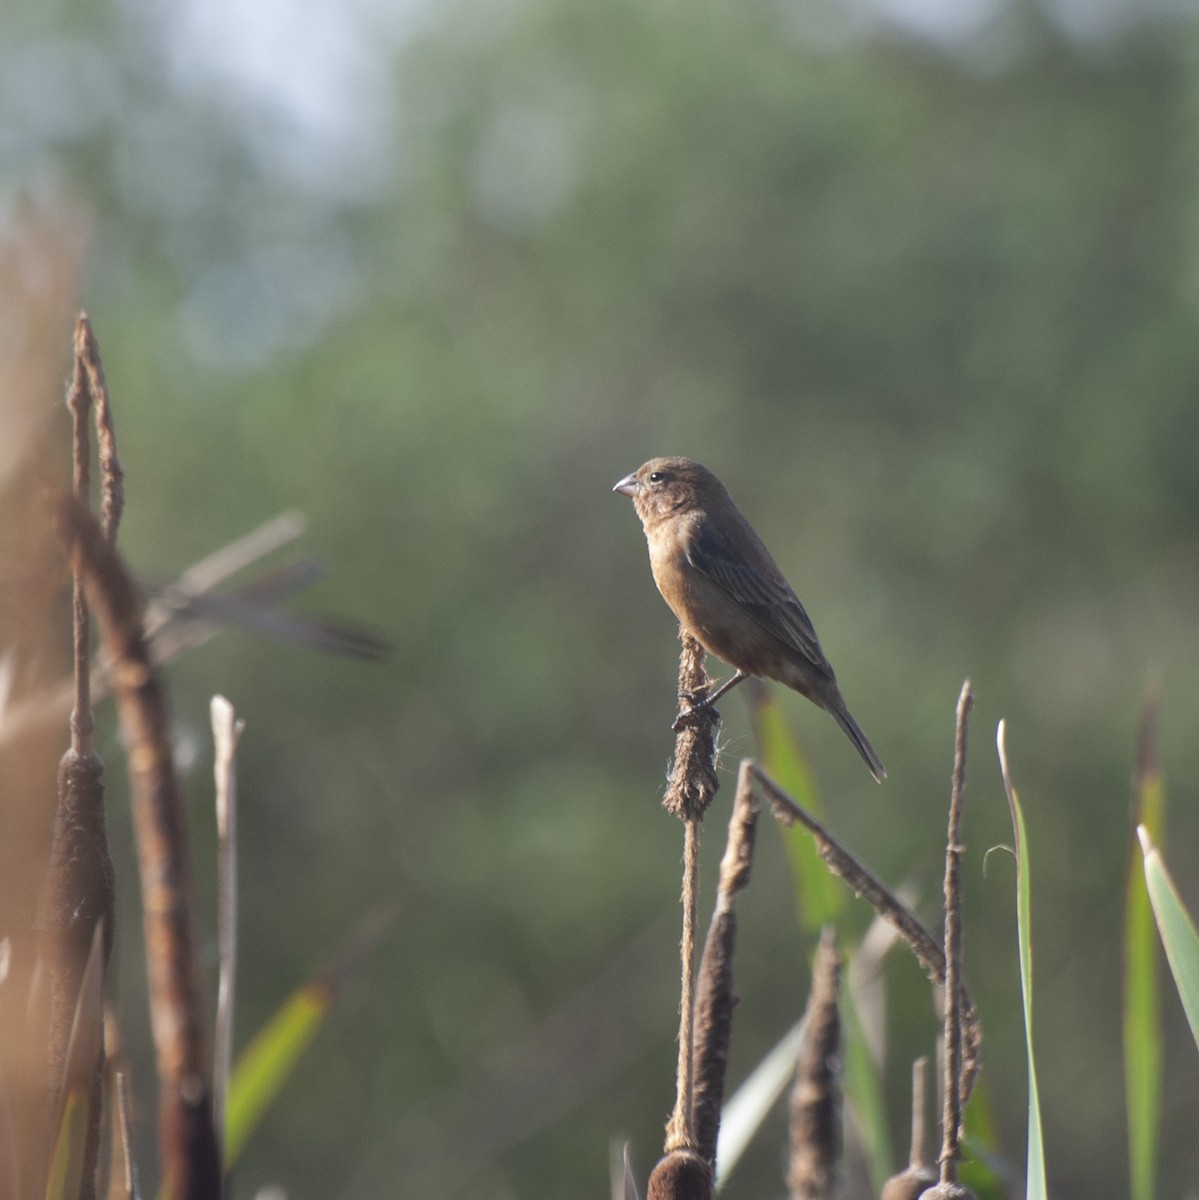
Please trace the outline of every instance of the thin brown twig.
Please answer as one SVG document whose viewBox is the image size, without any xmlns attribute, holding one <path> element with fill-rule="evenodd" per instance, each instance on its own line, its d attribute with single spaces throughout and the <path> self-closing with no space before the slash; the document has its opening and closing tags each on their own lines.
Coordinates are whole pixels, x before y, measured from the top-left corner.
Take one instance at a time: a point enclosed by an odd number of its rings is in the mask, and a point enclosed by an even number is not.
<svg viewBox="0 0 1199 1200">
<path fill-rule="evenodd" d="M 930 979 L 944 985 L 946 965 L 943 948 L 908 907 L 848 850 L 844 848 L 831 832 L 796 802 L 755 762 L 751 768 L 755 779 L 762 788 L 777 819 L 788 825 L 800 823 L 813 835 L 819 854 L 831 871 L 845 880 L 857 896 L 869 903 L 876 913 L 896 928 Z M 981 1045 L 981 1031 L 976 1010 L 964 982 L 960 981 L 963 1040 L 962 1094 L 964 1103 L 972 1090 L 978 1067 L 978 1052 Z"/>
<path fill-rule="evenodd" d="M 945 1028 L 943 1141 L 939 1159 L 941 1184 L 957 1183 L 957 1160 L 960 1154 L 962 1103 L 963 1044 L 961 990 L 959 984 L 962 974 L 961 859 L 964 849 L 960 843 L 961 816 L 964 799 L 968 719 L 974 699 L 970 683 L 967 679 L 963 684 L 956 708 L 954 758 L 946 852 L 945 883 Z"/>
</svg>

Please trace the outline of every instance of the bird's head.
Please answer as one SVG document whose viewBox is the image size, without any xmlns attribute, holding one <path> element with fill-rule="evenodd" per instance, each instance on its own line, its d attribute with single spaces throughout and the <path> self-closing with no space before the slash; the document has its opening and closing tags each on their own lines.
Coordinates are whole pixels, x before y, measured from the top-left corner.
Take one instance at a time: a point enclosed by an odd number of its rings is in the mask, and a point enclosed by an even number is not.
<svg viewBox="0 0 1199 1200">
<path fill-rule="evenodd" d="M 658 457 L 650 460 L 618 482 L 612 490 L 630 496 L 643 523 L 650 523 L 704 506 L 713 500 L 727 496 L 724 487 L 713 473 L 696 461 L 683 457 Z"/>
</svg>

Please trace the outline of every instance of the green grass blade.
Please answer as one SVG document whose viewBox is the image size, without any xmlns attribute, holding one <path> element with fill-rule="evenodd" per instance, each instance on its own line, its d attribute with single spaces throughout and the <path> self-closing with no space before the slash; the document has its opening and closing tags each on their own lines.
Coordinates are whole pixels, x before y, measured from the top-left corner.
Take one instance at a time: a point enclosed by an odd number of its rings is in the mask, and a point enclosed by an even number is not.
<svg viewBox="0 0 1199 1200">
<path fill-rule="evenodd" d="M 333 964 L 297 989 L 238 1057 L 230 1078 L 227 1099 L 225 1137 L 225 1170 L 235 1163 L 248 1138 L 324 1022 L 343 987 L 395 921 L 395 910 L 389 905 L 368 914 L 343 947 Z"/>
<path fill-rule="evenodd" d="M 1150 899 L 1166 954 L 1194 1038 L 1199 1046 L 1199 935 L 1146 828 L 1142 825 L 1137 828 L 1143 852 L 1145 877 Z"/>
<path fill-rule="evenodd" d="M 225 1132 L 226 1170 L 234 1164 L 249 1137 L 327 1017 L 334 999 L 334 989 L 319 979 L 299 987 L 255 1037 L 238 1058 L 230 1078 Z"/>
<path fill-rule="evenodd" d="M 1018 943 L 1027 1052 L 1028 1089 L 1029 1095 L 1026 1200 L 1046 1200 L 1047 1195 L 1041 1119 L 1034 1050 L 1032 1016 L 1032 984 L 1030 854 L 1023 813 L 1008 770 L 1005 740 L 1005 723 L 1000 721 L 997 732 L 997 744 L 1004 785 L 1010 808 L 1016 844 Z"/>
<path fill-rule="evenodd" d="M 1161 1022 L 1159 956 L 1158 939 L 1143 868 L 1135 848 L 1131 849 L 1127 883 L 1124 925 L 1124 992 L 1123 1037 L 1131 1196 L 1132 1200 L 1154 1200 L 1156 1193 L 1157 1138 L 1160 1114 L 1163 1046 Z M 1140 771 L 1135 808 L 1154 842 L 1161 841 L 1164 821 L 1164 790 L 1160 773 L 1152 768 Z"/>
<path fill-rule="evenodd" d="M 818 819 L 824 815 L 815 783 L 805 757 L 784 718 L 781 708 L 763 689 L 751 693 L 749 707 L 759 760 L 767 773 L 804 808 Z M 830 873 L 821 859 L 810 835 L 798 826 L 785 827 L 776 822 L 790 863 L 801 928 L 814 936 L 828 923 L 837 927 L 847 902 L 844 888 Z"/>
</svg>

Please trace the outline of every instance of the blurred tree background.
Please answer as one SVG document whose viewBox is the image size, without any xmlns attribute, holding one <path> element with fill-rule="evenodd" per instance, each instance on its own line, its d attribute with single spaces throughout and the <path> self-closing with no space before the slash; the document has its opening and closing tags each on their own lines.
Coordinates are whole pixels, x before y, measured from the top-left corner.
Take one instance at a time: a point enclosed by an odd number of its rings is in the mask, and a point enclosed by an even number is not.
<svg viewBox="0 0 1199 1200">
<path fill-rule="evenodd" d="M 611 483 L 655 453 L 688 453 L 718 470 L 808 605 L 849 701 L 891 771 L 878 789 L 829 719 L 786 694 L 836 828 L 885 878 L 913 881 L 936 922 L 954 701 L 967 673 L 978 691 L 967 810 L 967 964 L 987 1036 L 983 1062 L 1007 1151 L 1021 1163 L 1026 1113 L 1010 865 L 982 852 L 1011 838 L 991 738 L 1003 715 L 1033 837 L 1037 1015 L 1051 1185 L 1063 1196 L 1125 1194 L 1119 933 L 1136 716 L 1149 671 L 1163 670 L 1162 761 L 1174 791 L 1167 853 L 1193 907 L 1199 896 L 1199 824 L 1187 796 L 1199 768 L 1199 405 L 1199 25 L 1178 0 L 762 0 L 577 4 L 564 0 L 288 0 L 79 3 L 9 0 L 0 57 L 0 157 L 5 225 L 30 208 L 69 213 L 88 243 L 79 291 L 103 350 L 128 477 L 123 550 L 144 577 L 161 581 L 282 509 L 300 507 L 331 574 L 305 603 L 374 625 L 395 645 L 384 667 L 350 665 L 230 633 L 170 670 L 202 890 L 212 908 L 208 695 L 223 691 L 248 721 L 241 754 L 243 917 L 238 1032 L 244 1040 L 372 905 L 396 898 L 401 916 L 246 1152 L 235 1194 L 277 1183 L 289 1197 L 553 1197 L 605 1190 L 609 1137 L 629 1136 L 642 1171 L 655 1157 L 673 1092 L 679 830 L 658 806 L 674 708 L 675 624 L 652 587 L 639 525 Z M 807 970 L 779 850 L 768 837 L 743 906 L 734 1084 L 801 1011 Z M 1167 1022 L 1181 1052 L 1167 1056 L 1163 1197 L 1195 1187 L 1196 1070 L 1176 999 L 1166 988 Z M 904 1146 L 908 1061 L 930 1049 L 935 1025 L 917 970 L 893 968 L 888 1079 L 897 1145 Z M 117 994 L 143 995 L 127 805 L 114 773 L 110 814 L 126 926 L 117 949 Z M 731 1195 L 781 1195 L 781 1141 L 765 1139 L 732 1182 Z M 752 744 L 742 698 L 726 701 L 725 781 Z M 144 1014 L 128 1003 L 123 1018 L 151 1095 Z M 728 797 L 709 820 L 709 881 Z M 64 379 L 72 311 L 62 311 Z M 110 713 L 105 757 L 119 759 Z"/>
</svg>

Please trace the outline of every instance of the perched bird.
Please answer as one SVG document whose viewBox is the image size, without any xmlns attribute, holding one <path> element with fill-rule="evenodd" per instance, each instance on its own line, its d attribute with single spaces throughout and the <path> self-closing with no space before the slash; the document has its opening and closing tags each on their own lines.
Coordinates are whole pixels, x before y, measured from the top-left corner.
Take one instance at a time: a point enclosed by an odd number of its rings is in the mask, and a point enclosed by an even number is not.
<svg viewBox="0 0 1199 1200">
<path fill-rule="evenodd" d="M 701 464 L 684 457 L 658 457 L 619 481 L 612 489 L 631 498 L 646 535 L 654 580 L 661 594 L 682 625 L 711 653 L 737 670 L 701 707 L 706 707 L 750 675 L 783 682 L 831 714 L 851 740 L 877 781 L 886 775 L 882 761 L 846 707 L 832 669 L 819 644 L 810 619 L 765 546 L 718 478 Z"/>
</svg>

